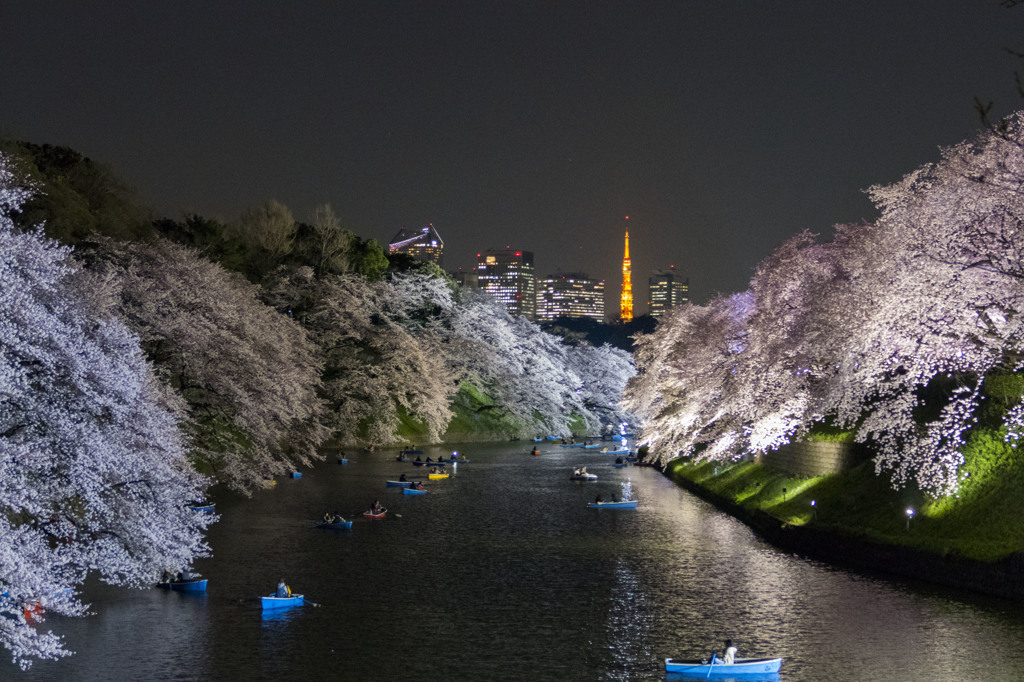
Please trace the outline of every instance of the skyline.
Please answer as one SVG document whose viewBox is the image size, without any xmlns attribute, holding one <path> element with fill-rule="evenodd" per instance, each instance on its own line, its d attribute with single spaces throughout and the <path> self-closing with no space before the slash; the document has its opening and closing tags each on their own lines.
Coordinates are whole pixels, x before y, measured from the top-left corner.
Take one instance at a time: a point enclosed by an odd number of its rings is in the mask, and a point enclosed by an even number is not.
<svg viewBox="0 0 1024 682">
<path fill-rule="evenodd" d="M 673 266 L 691 279 L 692 301 L 745 289 L 755 266 L 783 241 L 806 228 L 828 239 L 832 224 L 874 219 L 864 188 L 896 181 L 981 127 L 972 100 L 994 100 L 996 117 L 1023 106 L 1012 77 L 1021 62 L 1004 48 L 1024 49 L 1024 8 L 962 2 L 765 3 L 404 3 L 283 6 L 269 2 L 134 6 L 110 13 L 45 0 L 6 7 L 0 25 L 0 46 L 6 65 L 0 83 L 9 95 L 0 114 L 0 136 L 71 147 L 110 168 L 162 217 L 180 218 L 186 211 L 231 222 L 253 205 L 277 198 L 305 221 L 318 204 L 330 202 L 346 227 L 385 246 L 398 229 L 434 224 L 449 246 L 445 269 L 472 268 L 476 252 L 508 246 L 538 253 L 538 273 L 581 272 L 606 281 L 611 310 L 620 292 L 621 237 L 628 229 L 640 287 L 650 271 Z M 646 295 L 637 297 L 637 315 L 646 311 Z"/>
</svg>

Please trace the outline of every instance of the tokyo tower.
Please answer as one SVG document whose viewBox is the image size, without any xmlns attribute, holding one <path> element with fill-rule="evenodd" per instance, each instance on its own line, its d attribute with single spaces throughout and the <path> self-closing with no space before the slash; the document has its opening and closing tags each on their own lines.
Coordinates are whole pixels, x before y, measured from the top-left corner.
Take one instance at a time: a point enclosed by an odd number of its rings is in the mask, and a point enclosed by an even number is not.
<svg viewBox="0 0 1024 682">
<path fill-rule="evenodd" d="M 623 262 L 623 276 L 622 291 L 620 305 L 620 316 L 622 321 L 627 322 L 632 320 L 633 316 L 633 300 L 631 280 L 631 264 L 629 250 L 629 234 L 627 230 L 625 234 L 625 248 Z"/>
</svg>

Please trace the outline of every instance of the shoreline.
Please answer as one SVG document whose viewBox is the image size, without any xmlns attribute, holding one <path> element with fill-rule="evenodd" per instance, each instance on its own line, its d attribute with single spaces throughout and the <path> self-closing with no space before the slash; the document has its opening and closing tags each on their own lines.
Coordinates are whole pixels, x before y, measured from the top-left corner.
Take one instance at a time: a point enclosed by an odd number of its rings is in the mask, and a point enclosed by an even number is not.
<svg viewBox="0 0 1024 682">
<path fill-rule="evenodd" d="M 942 556 L 901 546 L 881 543 L 823 530 L 810 525 L 798 526 L 788 524 L 762 511 L 750 511 L 683 477 L 670 475 L 663 470 L 663 475 L 677 485 L 747 525 L 760 537 L 777 548 L 795 552 L 844 567 L 871 571 L 1024 602 L 1024 552 L 1018 552 L 998 561 L 990 562 L 953 556 Z"/>
</svg>

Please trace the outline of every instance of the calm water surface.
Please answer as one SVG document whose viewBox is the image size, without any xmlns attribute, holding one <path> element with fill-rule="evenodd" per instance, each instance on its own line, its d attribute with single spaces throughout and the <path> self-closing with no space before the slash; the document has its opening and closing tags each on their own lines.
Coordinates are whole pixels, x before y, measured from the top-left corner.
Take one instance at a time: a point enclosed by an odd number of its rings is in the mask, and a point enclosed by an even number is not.
<svg viewBox="0 0 1024 682">
<path fill-rule="evenodd" d="M 26 674 L 4 662 L 0 678 L 31 680 L 665 680 L 663 658 L 705 655 L 731 636 L 743 656 L 784 656 L 781 680 L 1019 680 L 1024 670 L 1024 606 L 841 570 L 769 547 L 743 525 L 679 489 L 653 469 L 611 467 L 612 456 L 542 444 L 542 457 L 526 455 L 531 444 L 465 446 L 470 462 L 460 465 L 449 480 L 429 481 L 427 496 L 406 496 L 383 482 L 404 472 L 426 478 L 421 469 L 394 461 L 395 451 L 350 454 L 350 464 L 338 465 L 333 455 L 314 469 L 247 500 L 226 496 L 216 501 L 222 518 L 208 536 L 215 555 L 195 567 L 210 581 L 206 596 L 90 585 L 85 594 L 97 615 L 84 619 L 50 618 L 44 625 L 64 634 L 75 657 L 37 664 Z M 282 576 L 298 592 L 320 605 L 263 616 L 256 597 L 271 592 Z M 349 515 L 364 510 L 375 497 L 391 510 L 383 521 L 357 519 L 351 531 L 316 530 L 312 525 L 327 509 Z M 607 500 L 628 478 L 640 500 L 638 510 L 591 510 L 585 506 L 598 492 Z M 570 482 L 567 475 L 576 463 L 599 475 L 597 482 Z"/>
</svg>

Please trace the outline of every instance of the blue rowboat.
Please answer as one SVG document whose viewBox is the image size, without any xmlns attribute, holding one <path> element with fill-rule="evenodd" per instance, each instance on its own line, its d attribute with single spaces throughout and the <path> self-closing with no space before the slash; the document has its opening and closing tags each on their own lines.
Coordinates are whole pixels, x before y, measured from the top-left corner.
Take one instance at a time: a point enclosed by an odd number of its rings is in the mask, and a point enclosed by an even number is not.
<svg viewBox="0 0 1024 682">
<path fill-rule="evenodd" d="M 540 437 L 532 439 L 535 442 L 540 442 L 544 441 L 544 438 L 538 438 Z"/>
<path fill-rule="evenodd" d="M 620 463 L 613 463 L 613 467 L 618 468 L 623 468 L 628 466 L 630 464 L 627 462 L 624 462 Z"/>
<path fill-rule="evenodd" d="M 570 480 L 587 481 L 595 481 L 598 479 L 598 475 L 587 472 L 585 473 L 573 474 L 570 476 Z"/>
<path fill-rule="evenodd" d="M 302 473 L 300 472 L 292 472 L 291 475 L 292 478 L 300 478 L 302 477 Z"/>
<path fill-rule="evenodd" d="M 571 443 L 569 444 L 560 444 L 559 447 L 568 448 L 582 448 L 586 445 L 583 443 Z"/>
<path fill-rule="evenodd" d="M 605 451 L 605 454 L 618 455 L 627 455 L 630 451 L 627 449 L 619 449 L 615 450 L 609 450 Z"/>
<path fill-rule="evenodd" d="M 290 597 L 276 597 L 276 595 L 261 596 L 261 603 L 263 610 L 289 608 L 302 605 L 304 602 L 304 597 L 300 594 L 294 594 Z"/>
<path fill-rule="evenodd" d="M 384 483 L 386 483 L 386 487 L 408 487 L 414 483 L 411 481 L 404 481 L 388 480 Z"/>
<path fill-rule="evenodd" d="M 191 592 L 206 592 L 208 579 L 193 579 L 191 580 L 177 580 L 157 583 L 157 587 L 174 591 Z"/>
<path fill-rule="evenodd" d="M 427 489 L 423 489 L 403 488 L 403 494 L 408 495 L 423 495 L 427 493 Z"/>
<path fill-rule="evenodd" d="M 584 444 L 584 449 L 596 449 L 600 447 L 600 444 L 586 444 L 585 446 Z"/>
<path fill-rule="evenodd" d="M 763 676 L 778 673 L 781 666 L 782 658 L 747 659 L 738 658 L 731 664 L 727 664 L 698 659 L 688 660 L 665 658 L 666 672 L 690 675 L 698 675 L 713 678 L 723 676 Z"/>
<path fill-rule="evenodd" d="M 588 508 L 609 509 L 635 509 L 638 504 L 638 500 L 629 500 L 631 501 L 605 502 L 596 502 L 588 503 Z"/>
<path fill-rule="evenodd" d="M 410 455 L 421 455 L 425 452 L 421 449 L 405 449 L 401 451 L 401 454 Z"/>
<path fill-rule="evenodd" d="M 213 513 L 214 511 L 215 504 L 210 504 L 208 505 L 190 505 L 189 507 L 192 511 L 199 512 L 209 513 Z"/>
<path fill-rule="evenodd" d="M 348 459 L 343 457 L 339 457 L 337 460 L 338 464 L 346 464 L 348 463 Z"/>
<path fill-rule="evenodd" d="M 333 522 L 321 522 L 316 524 L 316 528 L 327 529 L 350 529 L 352 526 L 352 520 L 345 520 L 347 521 Z"/>
<path fill-rule="evenodd" d="M 552 436 L 550 435 L 546 437 L 546 438 L 553 441 L 562 440 L 562 438 L 558 436 Z"/>
</svg>

